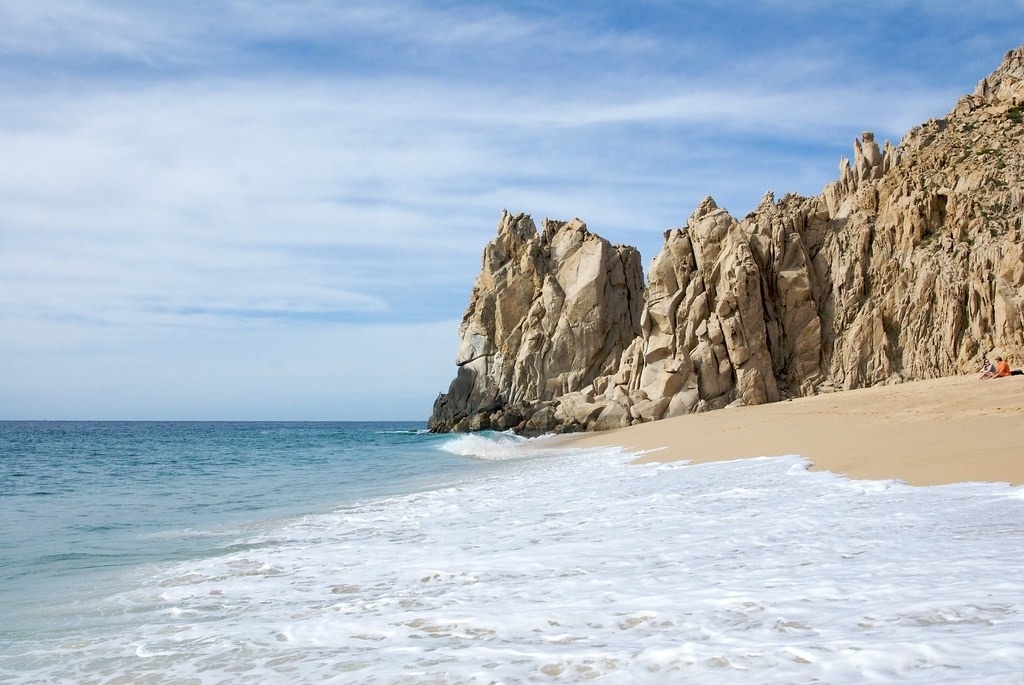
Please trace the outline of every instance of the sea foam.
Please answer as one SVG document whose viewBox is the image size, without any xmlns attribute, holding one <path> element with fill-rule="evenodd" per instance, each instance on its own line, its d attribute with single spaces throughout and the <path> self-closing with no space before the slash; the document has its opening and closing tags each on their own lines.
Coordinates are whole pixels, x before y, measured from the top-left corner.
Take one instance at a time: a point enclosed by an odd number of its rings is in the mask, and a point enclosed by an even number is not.
<svg viewBox="0 0 1024 685">
<path fill-rule="evenodd" d="M 708 683 L 1018 682 L 1024 663 L 1024 512 L 1018 488 L 977 483 L 918 489 L 896 482 L 866 483 L 808 470 L 805 459 L 786 457 L 689 466 L 635 466 L 626 455 L 609 450 L 513 461 L 452 487 L 357 502 L 330 512 L 273 525 L 248 540 L 249 546 L 205 559 L 137 570 L 126 590 L 91 610 L 106 612 L 110 623 L 31 648 L 1 664 L 19 682 L 52 681 L 235 682 L 443 683 L 601 682 Z M 443 447 L 523 457 L 534 443 L 494 436 L 485 447 L 463 437 Z"/>
<path fill-rule="evenodd" d="M 531 437 L 523 437 L 510 432 L 479 432 L 460 434 L 441 445 L 441 449 L 452 454 L 476 459 L 493 460 L 517 459 L 540 456 L 549 451 L 554 435 L 546 435 Z"/>
</svg>

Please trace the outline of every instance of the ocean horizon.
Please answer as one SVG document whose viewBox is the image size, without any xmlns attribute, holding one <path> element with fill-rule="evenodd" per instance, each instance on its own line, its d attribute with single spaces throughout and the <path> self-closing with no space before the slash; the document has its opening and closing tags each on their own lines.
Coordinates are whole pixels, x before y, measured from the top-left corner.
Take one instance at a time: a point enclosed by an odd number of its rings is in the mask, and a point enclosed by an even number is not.
<svg viewBox="0 0 1024 685">
<path fill-rule="evenodd" d="M 151 683 L 315 682 L 366 683 L 674 682 L 705 683 L 1019 682 L 1024 666 L 1024 490 L 1002 484 L 968 483 L 917 489 L 896 481 L 859 481 L 808 469 L 808 461 L 796 455 L 706 464 L 637 465 L 619 448 L 576 450 L 549 436 L 529 439 L 503 433 L 431 435 L 423 422 L 130 422 L 4 421 L 0 434 L 0 682 Z"/>
</svg>

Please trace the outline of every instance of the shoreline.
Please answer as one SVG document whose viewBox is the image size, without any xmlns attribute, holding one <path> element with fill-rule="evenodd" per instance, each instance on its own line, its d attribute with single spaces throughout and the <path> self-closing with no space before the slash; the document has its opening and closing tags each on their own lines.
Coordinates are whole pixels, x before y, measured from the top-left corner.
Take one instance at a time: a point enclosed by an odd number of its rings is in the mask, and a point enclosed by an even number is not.
<svg viewBox="0 0 1024 685">
<path fill-rule="evenodd" d="M 980 381 L 974 374 L 836 392 L 748 407 L 737 407 L 671 418 L 609 431 L 564 436 L 567 445 L 574 447 L 620 447 L 640 454 L 636 463 L 689 461 L 695 464 L 754 457 L 798 455 L 812 462 L 811 470 L 825 470 L 856 479 L 879 480 L 896 479 L 918 487 L 963 482 L 1002 482 L 1017 486 L 1024 484 L 1024 375 Z"/>
</svg>

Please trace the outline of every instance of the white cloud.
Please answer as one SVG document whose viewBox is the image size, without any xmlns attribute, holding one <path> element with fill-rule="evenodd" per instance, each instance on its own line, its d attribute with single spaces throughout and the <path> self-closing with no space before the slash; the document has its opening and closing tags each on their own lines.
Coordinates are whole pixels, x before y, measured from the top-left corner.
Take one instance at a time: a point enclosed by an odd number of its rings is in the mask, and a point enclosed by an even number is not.
<svg viewBox="0 0 1024 685">
<path fill-rule="evenodd" d="M 454 252 L 473 265 L 502 207 L 562 218 L 581 214 L 599 232 L 622 227 L 661 235 L 665 206 L 682 219 L 704 193 L 734 192 L 750 184 L 748 205 L 772 186 L 742 148 L 722 144 L 729 131 L 796 137 L 808 129 L 854 127 L 856 94 L 702 92 L 666 97 L 646 93 L 630 104 L 568 103 L 481 88 L 470 93 L 437 82 L 399 81 L 386 88 L 356 80 L 292 84 L 264 80 L 252 82 L 171 84 L 83 97 L 51 93 L 36 102 L 43 115 L 34 124 L 0 128 L 0 196 L 8 209 L 0 227 L 8 235 L 1 258 L 12 263 L 1 278 L 8 301 L 33 302 L 39 310 L 64 311 L 53 302 L 73 301 L 131 319 L 145 318 L 150 308 L 162 316 L 222 315 L 229 318 L 279 311 L 378 313 L 392 309 L 379 285 L 426 288 L 453 277 L 442 265 Z M 673 127 L 679 168 L 636 165 L 653 150 L 629 128 L 652 122 Z M 694 196 L 679 202 L 671 189 L 689 187 Z M 796 111 L 793 102 L 833 102 Z M 637 197 L 643 197 L 649 212 L 637 211 Z M 621 138 L 610 150 L 605 140 Z"/>
<path fill-rule="evenodd" d="M 87 0 L 6 0 L 0 7 L 0 24 L 5 28 L 0 34 L 0 53 L 52 58 L 83 56 L 90 58 L 109 56 L 147 60 L 179 52 L 182 47 L 192 42 L 189 36 L 193 27 L 189 26 L 187 6 L 166 9 L 172 14 L 165 14 L 157 5 L 141 6 L 111 2 L 91 2 Z"/>
<path fill-rule="evenodd" d="M 765 191 L 814 193 L 835 176 L 839 157 L 865 128 L 895 140 L 917 122 L 949 111 L 959 91 L 944 74 L 907 72 L 888 82 L 884 64 L 842 50 L 840 26 L 754 48 L 728 33 L 674 36 L 659 25 L 616 26 L 582 10 L 525 13 L 506 5 L 436 6 L 415 2 L 373 4 L 330 2 L 192 3 L 171 8 L 146 3 L 53 1 L 0 5 L 0 67 L 7 67 L 0 95 L 0 349 L 21 383 L 6 408 L 10 415 L 20 401 L 43 410 L 55 367 L 78 384 L 73 405 L 80 408 L 90 383 L 128 401 L 132 373 L 195 401 L 192 385 L 171 382 L 175 376 L 215 377 L 222 407 L 234 386 L 256 396 L 245 367 L 288 348 L 316 351 L 290 357 L 278 391 L 290 397 L 311 386 L 333 355 L 346 359 L 342 377 L 397 363 L 415 384 L 443 367 L 441 391 L 450 377 L 456 324 L 501 208 L 556 218 L 582 217 L 598 234 L 639 246 L 646 262 L 653 257 L 665 228 L 679 225 L 707 193 L 738 215 L 753 209 Z M 407 347 L 425 322 L 445 320 L 447 344 L 415 351 L 417 365 L 406 362 Z M 412 327 L 381 334 L 382 322 Z M 118 358 L 135 371 L 119 371 Z"/>
</svg>

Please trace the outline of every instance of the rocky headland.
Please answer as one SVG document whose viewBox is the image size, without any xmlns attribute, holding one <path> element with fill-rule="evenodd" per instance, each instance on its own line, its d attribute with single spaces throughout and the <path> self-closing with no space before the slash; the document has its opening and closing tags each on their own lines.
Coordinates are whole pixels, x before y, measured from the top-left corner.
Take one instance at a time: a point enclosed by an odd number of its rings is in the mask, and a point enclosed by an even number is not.
<svg viewBox="0 0 1024 685">
<path fill-rule="evenodd" d="M 854 142 L 853 158 L 840 160 L 839 177 L 814 197 L 766 195 L 758 208 L 740 221 L 706 198 L 682 227 L 666 231 L 664 245 L 649 267 L 645 288 L 639 253 L 632 247 L 614 245 L 590 232 L 582 221 L 544 221 L 540 233 L 529 216 L 503 213 L 496 237 L 487 247 L 460 330 L 457 377 L 435 403 L 428 427 L 435 432 L 493 429 L 530 433 L 610 429 L 734 405 L 755 405 L 792 397 L 977 371 L 985 354 L 1000 353 L 1015 365 L 1024 361 L 1024 46 L 1008 52 L 1001 66 L 958 102 L 948 115 L 913 128 L 897 146 L 877 143 L 869 131 Z"/>
</svg>

